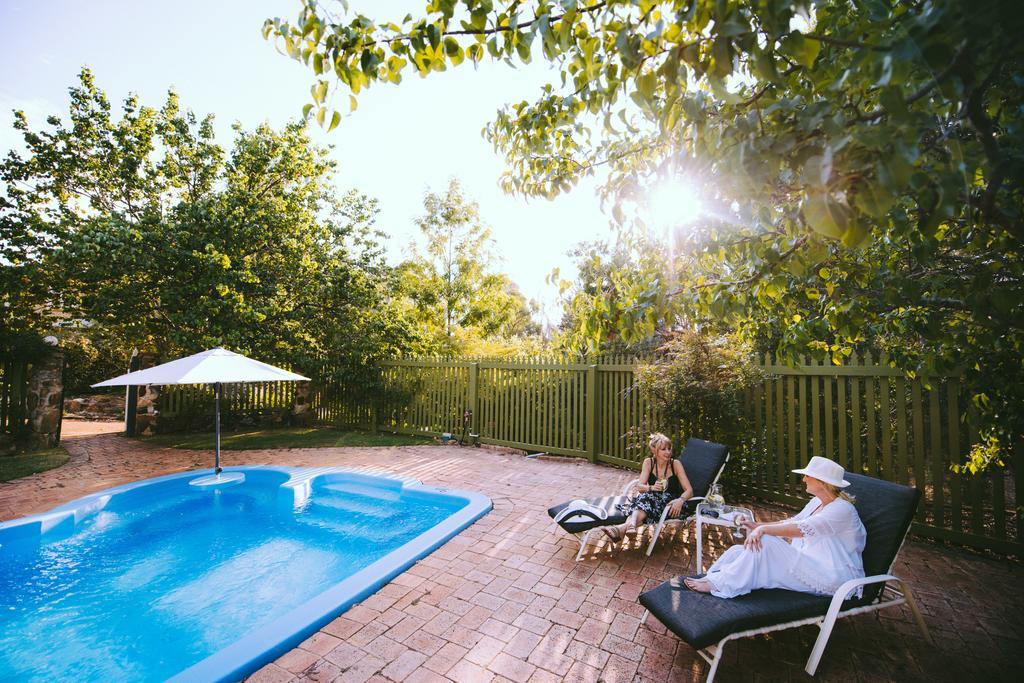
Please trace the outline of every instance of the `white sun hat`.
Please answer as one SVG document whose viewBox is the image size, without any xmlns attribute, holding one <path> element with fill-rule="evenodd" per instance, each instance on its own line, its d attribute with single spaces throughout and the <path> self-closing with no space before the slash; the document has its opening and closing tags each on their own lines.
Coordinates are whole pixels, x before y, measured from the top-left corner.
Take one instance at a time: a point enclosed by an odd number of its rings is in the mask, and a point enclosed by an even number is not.
<svg viewBox="0 0 1024 683">
<path fill-rule="evenodd" d="M 845 471 L 843 467 L 837 463 L 827 458 L 819 456 L 813 456 L 805 468 L 791 470 L 795 473 L 808 476 L 840 488 L 845 488 L 851 484 L 844 479 Z"/>
</svg>

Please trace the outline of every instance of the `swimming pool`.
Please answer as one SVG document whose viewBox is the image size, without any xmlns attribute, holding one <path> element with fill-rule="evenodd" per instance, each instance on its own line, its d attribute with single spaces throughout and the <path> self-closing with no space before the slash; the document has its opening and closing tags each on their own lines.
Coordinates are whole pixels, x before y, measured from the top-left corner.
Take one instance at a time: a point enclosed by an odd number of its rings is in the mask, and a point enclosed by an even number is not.
<svg viewBox="0 0 1024 683">
<path fill-rule="evenodd" d="M 477 493 L 429 488 L 411 480 L 333 468 L 243 467 L 224 470 L 245 474 L 242 484 L 209 489 L 188 485 L 200 473 L 190 472 L 141 481 L 90 495 L 44 513 L 0 524 L 0 680 L 237 680 L 288 650 L 490 510 L 492 501 Z"/>
</svg>

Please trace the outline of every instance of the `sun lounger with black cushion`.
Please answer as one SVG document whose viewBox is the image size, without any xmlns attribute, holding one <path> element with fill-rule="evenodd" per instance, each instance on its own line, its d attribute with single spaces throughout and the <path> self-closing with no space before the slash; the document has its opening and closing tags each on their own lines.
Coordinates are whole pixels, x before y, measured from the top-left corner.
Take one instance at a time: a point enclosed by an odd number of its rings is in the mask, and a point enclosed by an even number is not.
<svg viewBox="0 0 1024 683">
<path fill-rule="evenodd" d="M 837 618 L 907 604 L 925 637 L 931 643 L 931 638 L 909 590 L 902 579 L 890 574 L 910 525 L 920 496 L 918 489 L 847 472 L 846 478 L 852 484 L 845 490 L 856 497 L 855 505 L 868 534 L 863 559 L 866 577 L 845 582 L 832 597 L 779 589 L 760 589 L 739 597 L 727 599 L 689 590 L 684 584 L 684 577 L 678 577 L 642 594 L 639 599 L 642 605 L 670 630 L 700 653 L 711 664 L 706 683 L 713 681 L 725 643 L 731 640 L 810 624 L 819 625 L 820 633 L 804 668 L 811 676 L 815 672 Z M 855 595 L 861 586 L 864 592 L 860 598 Z"/>
<path fill-rule="evenodd" d="M 668 507 L 659 520 L 646 520 L 645 525 L 656 525 L 645 554 L 650 555 L 664 527 L 670 523 L 684 524 L 694 519 L 697 503 L 702 500 L 712 485 L 716 483 L 729 457 L 728 448 L 723 445 L 691 437 L 679 457 L 695 494 L 684 506 L 679 518 L 667 518 Z M 626 502 L 634 488 L 640 483 L 638 478 L 627 483 L 620 495 L 583 499 L 583 503 L 604 510 L 606 517 L 601 519 L 587 515 L 569 516 L 557 522 L 565 531 L 577 537 L 581 546 L 575 560 L 581 558 L 594 530 L 604 526 L 623 524 L 628 517 L 617 509 L 617 505 Z M 581 501 L 574 499 L 548 509 L 549 517 L 556 519 L 571 505 Z"/>
</svg>

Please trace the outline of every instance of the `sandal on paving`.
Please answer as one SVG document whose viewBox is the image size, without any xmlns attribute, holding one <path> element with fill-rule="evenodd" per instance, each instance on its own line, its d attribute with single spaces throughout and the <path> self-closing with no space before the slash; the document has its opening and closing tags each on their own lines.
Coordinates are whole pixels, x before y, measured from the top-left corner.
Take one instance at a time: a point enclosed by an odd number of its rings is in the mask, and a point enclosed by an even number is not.
<svg viewBox="0 0 1024 683">
<path fill-rule="evenodd" d="M 617 526 L 607 526 L 600 529 L 611 541 L 616 542 L 620 541 L 623 537 L 622 530 Z"/>
</svg>

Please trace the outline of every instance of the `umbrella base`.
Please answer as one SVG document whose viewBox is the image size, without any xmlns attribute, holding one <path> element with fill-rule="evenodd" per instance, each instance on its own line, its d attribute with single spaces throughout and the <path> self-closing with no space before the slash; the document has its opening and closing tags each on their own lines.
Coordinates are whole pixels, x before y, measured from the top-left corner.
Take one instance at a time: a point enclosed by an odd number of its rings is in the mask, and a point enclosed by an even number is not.
<svg viewBox="0 0 1024 683">
<path fill-rule="evenodd" d="M 190 481 L 189 484 L 199 488 L 210 488 L 228 486 L 239 484 L 245 481 L 245 475 L 240 472 L 221 472 L 221 473 L 199 477 Z"/>
</svg>

